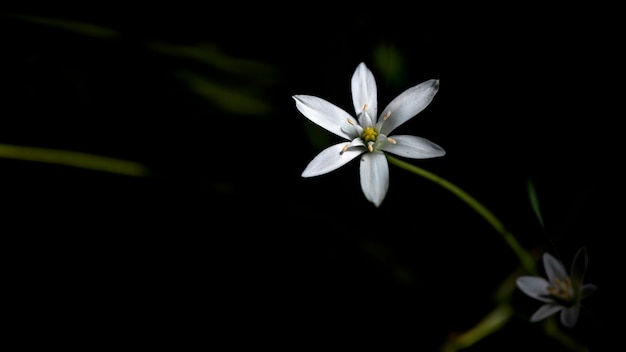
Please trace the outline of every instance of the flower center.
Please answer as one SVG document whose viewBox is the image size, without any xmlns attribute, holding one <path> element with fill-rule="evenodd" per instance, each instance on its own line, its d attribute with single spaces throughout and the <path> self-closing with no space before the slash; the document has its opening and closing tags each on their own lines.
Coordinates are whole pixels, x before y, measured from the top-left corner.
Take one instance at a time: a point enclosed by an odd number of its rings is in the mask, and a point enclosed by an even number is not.
<svg viewBox="0 0 626 352">
<path fill-rule="evenodd" d="M 378 132 L 372 127 L 366 127 L 361 135 L 362 140 L 366 143 L 371 142 L 375 142 L 378 135 Z"/>
<path fill-rule="evenodd" d="M 548 291 L 553 298 L 558 301 L 566 305 L 574 303 L 574 297 L 571 279 L 567 277 L 563 280 L 556 278 L 554 278 L 551 284 L 548 288 Z"/>
</svg>

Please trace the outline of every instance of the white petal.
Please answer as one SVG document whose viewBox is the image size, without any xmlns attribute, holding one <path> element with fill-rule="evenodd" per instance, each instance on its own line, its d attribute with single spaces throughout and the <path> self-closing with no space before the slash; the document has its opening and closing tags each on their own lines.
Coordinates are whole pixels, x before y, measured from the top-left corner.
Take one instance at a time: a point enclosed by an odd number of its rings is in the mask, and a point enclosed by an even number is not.
<svg viewBox="0 0 626 352">
<path fill-rule="evenodd" d="M 574 326 L 576 323 L 578 319 L 580 311 L 580 304 L 579 306 L 578 304 L 571 307 L 566 308 L 565 307 L 561 313 L 560 320 L 562 324 L 566 327 L 570 328 Z"/>
<path fill-rule="evenodd" d="M 439 157 L 445 155 L 445 150 L 438 145 L 424 138 L 410 135 L 398 135 L 390 137 L 397 142 L 396 144 L 390 143 L 386 143 L 382 149 L 383 151 L 391 153 L 408 158 L 419 159 Z"/>
<path fill-rule="evenodd" d="M 549 285 L 548 281 L 541 277 L 535 276 L 521 276 L 516 280 L 516 284 L 519 289 L 527 295 L 532 298 L 545 302 L 551 302 L 554 300 L 549 297 L 550 293 L 548 290 Z"/>
<path fill-rule="evenodd" d="M 591 283 L 586 283 L 588 284 L 584 284 L 581 288 L 580 295 L 580 299 L 586 298 L 587 297 L 597 290 L 597 286 L 596 285 Z"/>
<path fill-rule="evenodd" d="M 371 115 L 369 111 L 363 111 L 359 116 L 359 123 L 363 128 L 372 127 L 375 125 L 375 115 Z"/>
<path fill-rule="evenodd" d="M 544 319 L 551 315 L 552 315 L 558 312 L 563 309 L 563 307 L 559 305 L 553 304 L 544 304 L 531 316 L 530 321 L 532 322 L 536 322 Z"/>
<path fill-rule="evenodd" d="M 576 253 L 574 257 L 570 271 L 570 275 L 572 282 L 572 284 L 575 289 L 579 289 L 582 285 L 587 266 L 588 261 L 587 256 L 587 251 L 585 247 L 581 247 Z"/>
<path fill-rule="evenodd" d="M 351 124 L 346 124 L 341 127 L 341 128 L 344 133 L 354 139 L 360 137 L 363 132 L 363 129 L 359 123 Z"/>
<path fill-rule="evenodd" d="M 355 111 L 358 116 L 362 111 L 365 104 L 369 107 L 367 109 L 373 118 L 377 118 L 377 88 L 374 76 L 364 63 L 360 63 L 354 73 L 351 80 L 352 97 Z"/>
<path fill-rule="evenodd" d="M 546 252 L 543 256 L 544 268 L 549 281 L 553 283 L 555 278 L 563 282 L 568 275 L 565 268 L 562 263 L 555 258 L 550 254 Z"/>
<path fill-rule="evenodd" d="M 297 109 L 306 117 L 313 122 L 331 132 L 341 137 L 348 139 L 352 139 L 354 136 L 347 135 L 342 128 L 344 125 L 346 130 L 350 130 L 348 120 L 356 121 L 353 117 L 344 110 L 329 102 L 318 97 L 307 95 L 294 95 L 293 97 L 296 102 Z"/>
<path fill-rule="evenodd" d="M 362 191 L 367 199 L 379 207 L 386 195 L 389 185 L 389 170 L 387 161 L 383 152 L 367 152 L 362 155 L 360 163 L 360 175 Z"/>
<path fill-rule="evenodd" d="M 385 109 L 381 111 L 381 116 L 390 111 L 391 115 L 384 124 L 380 132 L 387 135 L 396 128 L 416 115 L 427 107 L 434 97 L 439 88 L 439 80 L 431 79 L 406 90 L 394 99 Z"/>
<path fill-rule="evenodd" d="M 327 173 L 336 169 L 344 165 L 364 152 L 365 148 L 351 148 L 342 153 L 341 152 L 347 143 L 340 143 L 327 148 L 318 154 L 306 167 L 301 176 L 304 177 L 312 177 Z"/>
</svg>

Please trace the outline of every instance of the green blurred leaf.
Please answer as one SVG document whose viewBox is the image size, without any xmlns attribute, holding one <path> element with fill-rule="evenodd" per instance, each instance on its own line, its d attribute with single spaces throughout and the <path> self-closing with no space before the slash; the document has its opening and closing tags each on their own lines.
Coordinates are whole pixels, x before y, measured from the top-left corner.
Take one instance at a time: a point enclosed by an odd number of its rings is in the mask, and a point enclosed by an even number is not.
<svg viewBox="0 0 626 352">
<path fill-rule="evenodd" d="M 391 44 L 383 42 L 375 46 L 373 58 L 376 69 L 384 79 L 386 83 L 391 85 L 400 86 L 405 83 L 406 69 L 405 60 L 403 55 L 396 47 Z"/>
<path fill-rule="evenodd" d="M 150 175 L 149 169 L 137 162 L 92 154 L 72 151 L 33 147 L 4 144 L 0 144 L 0 158 L 7 158 L 19 160 L 47 163 L 69 166 L 79 168 L 130 176 L 141 177 Z"/>
<path fill-rule="evenodd" d="M 248 93 L 240 88 L 236 89 L 217 84 L 195 73 L 188 71 L 180 71 L 177 76 L 185 82 L 191 90 L 205 99 L 213 103 L 225 111 L 231 113 L 249 115 L 267 115 L 271 110 L 271 106 L 262 100 Z"/>
<path fill-rule="evenodd" d="M 537 217 L 542 227 L 544 226 L 544 225 L 540 209 L 538 198 L 535 187 L 533 182 L 529 179 L 527 184 L 529 197 L 531 205 L 533 211 Z"/>
<path fill-rule="evenodd" d="M 165 43 L 152 43 L 147 46 L 153 50 L 159 53 L 182 58 L 185 58 L 200 62 L 216 69 L 222 72 L 244 77 L 258 81 L 264 81 L 271 82 L 275 81 L 278 72 L 271 66 L 261 62 L 234 57 L 221 52 L 216 46 L 205 43 L 198 45 L 177 45 Z"/>
<path fill-rule="evenodd" d="M 57 28 L 89 36 L 103 38 L 111 38 L 119 36 L 119 32 L 113 29 L 85 22 L 46 17 L 42 17 L 20 14 L 10 14 L 9 16 L 25 21 L 38 24 Z"/>
</svg>

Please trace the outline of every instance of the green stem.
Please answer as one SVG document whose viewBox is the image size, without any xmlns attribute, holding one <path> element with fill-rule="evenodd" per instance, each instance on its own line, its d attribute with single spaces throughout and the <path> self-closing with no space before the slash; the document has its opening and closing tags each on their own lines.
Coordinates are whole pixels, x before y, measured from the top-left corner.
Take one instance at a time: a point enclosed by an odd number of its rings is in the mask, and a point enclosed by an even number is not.
<svg viewBox="0 0 626 352">
<path fill-rule="evenodd" d="M 507 303 L 500 303 L 496 308 L 483 318 L 479 323 L 469 330 L 461 334 L 452 337 L 444 343 L 441 349 L 442 352 L 455 352 L 469 347 L 486 337 L 499 330 L 509 321 L 513 314 L 513 308 Z"/>
<path fill-rule="evenodd" d="M 513 234 L 508 231 L 497 217 L 493 213 L 477 200 L 469 194 L 444 178 L 411 164 L 396 158 L 386 153 L 387 159 L 393 164 L 413 173 L 430 180 L 438 184 L 451 192 L 467 204 L 488 222 L 497 232 L 501 234 L 503 238 L 519 258 L 522 265 L 528 273 L 536 273 L 535 261 L 529 253 L 522 247 Z"/>
</svg>

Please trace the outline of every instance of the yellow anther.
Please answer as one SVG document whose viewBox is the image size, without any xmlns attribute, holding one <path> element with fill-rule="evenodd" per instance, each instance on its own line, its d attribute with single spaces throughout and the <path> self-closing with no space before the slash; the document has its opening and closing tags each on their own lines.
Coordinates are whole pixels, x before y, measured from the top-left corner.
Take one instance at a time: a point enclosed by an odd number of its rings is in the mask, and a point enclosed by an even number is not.
<svg viewBox="0 0 626 352">
<path fill-rule="evenodd" d="M 368 108 L 368 104 L 366 104 L 368 103 L 364 104 L 363 109 L 363 111 L 366 111 Z"/>
<path fill-rule="evenodd" d="M 369 152 L 373 152 L 374 148 L 373 150 L 373 143 L 368 143 L 368 148 Z"/>
<path fill-rule="evenodd" d="M 346 144 L 345 144 L 340 153 L 341 156 L 350 146 L 350 144 L 348 143 Z"/>
<path fill-rule="evenodd" d="M 393 144 L 396 144 L 397 143 L 396 140 L 393 139 L 389 137 L 388 136 L 387 141 Z"/>
<path fill-rule="evenodd" d="M 347 119 L 347 122 L 352 125 L 355 125 L 355 122 L 353 120 L 349 119 Z"/>
<path fill-rule="evenodd" d="M 571 279 L 567 276 L 563 281 L 557 278 L 554 278 L 552 284 L 548 287 L 548 291 L 552 296 L 556 298 L 567 302 L 573 299 L 571 290 L 572 286 Z"/>
<path fill-rule="evenodd" d="M 388 119 L 390 117 L 391 113 L 391 111 L 389 111 L 384 115 L 383 119 L 384 121 Z"/>
<path fill-rule="evenodd" d="M 378 136 L 378 132 L 372 127 L 366 127 L 361 135 L 361 137 L 366 143 L 368 142 L 375 141 Z"/>
</svg>

